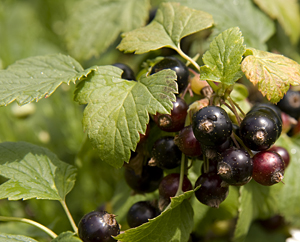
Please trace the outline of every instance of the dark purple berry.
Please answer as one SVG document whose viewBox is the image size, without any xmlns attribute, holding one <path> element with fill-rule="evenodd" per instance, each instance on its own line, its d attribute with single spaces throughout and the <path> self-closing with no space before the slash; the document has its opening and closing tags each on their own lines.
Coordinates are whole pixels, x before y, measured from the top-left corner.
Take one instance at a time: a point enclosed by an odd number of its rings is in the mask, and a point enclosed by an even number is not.
<svg viewBox="0 0 300 242">
<path fill-rule="evenodd" d="M 83 216 L 78 225 L 78 232 L 79 236 L 83 242 L 115 242 L 116 240 L 110 236 L 116 236 L 120 233 L 120 229 L 118 224 L 115 218 L 115 215 L 109 214 L 105 211 L 93 211 Z"/>
<path fill-rule="evenodd" d="M 174 137 L 172 136 L 164 136 L 156 141 L 153 146 L 152 151 L 152 161 L 159 167 L 163 169 L 171 169 L 175 168 L 179 166 L 181 162 L 181 157 L 182 153 L 178 147 L 174 142 Z"/>
<path fill-rule="evenodd" d="M 253 163 L 253 162 L 249 154 L 244 150 L 233 147 L 231 147 L 223 152 L 220 159 L 218 163 L 218 173 L 221 177 L 227 184 L 232 185 L 239 186 L 244 185 L 250 181 L 252 177 Z"/>
<path fill-rule="evenodd" d="M 153 118 L 155 122 L 161 130 L 163 130 L 169 132 L 177 132 L 184 128 L 185 121 L 187 114 L 188 106 L 184 100 L 178 97 L 177 97 L 175 102 L 173 104 L 173 108 L 171 112 L 171 114 L 163 114 L 157 113 Z"/>
<path fill-rule="evenodd" d="M 152 205 L 149 201 L 141 201 L 132 205 L 129 210 L 127 214 L 127 222 L 128 224 L 131 228 L 140 226 L 141 225 L 147 222 L 148 222 L 149 219 L 152 219 L 159 215 L 159 212 L 157 208 Z"/>
<path fill-rule="evenodd" d="M 161 181 L 163 177 L 163 170 L 160 168 L 155 166 L 151 166 L 145 165 L 142 169 L 142 173 L 139 175 L 135 173 L 133 169 L 125 167 L 125 172 L 124 174 L 126 183 L 128 184 L 130 188 L 132 188 L 135 192 L 140 193 L 149 193 L 154 191 L 158 188 Z"/>
<path fill-rule="evenodd" d="M 290 161 L 290 156 L 288 151 L 284 148 L 280 146 L 275 146 L 275 145 L 271 147 L 268 151 L 273 151 L 279 154 L 282 158 L 285 164 L 285 168 L 289 165 Z"/>
<path fill-rule="evenodd" d="M 178 59 L 174 57 L 165 57 L 164 59 L 154 65 L 151 70 L 150 75 L 151 75 L 160 71 L 164 69 L 170 69 L 176 72 L 177 77 L 178 89 L 180 94 L 187 86 L 188 85 L 189 71 L 185 64 Z"/>
<path fill-rule="evenodd" d="M 225 200 L 227 196 L 229 191 L 228 186 L 222 186 L 223 181 L 219 175 L 215 173 L 203 173 L 197 180 L 195 184 L 195 188 L 201 185 L 199 189 L 195 191 L 195 195 L 198 200 L 202 203 L 211 207 L 218 208 L 221 202 Z"/>
<path fill-rule="evenodd" d="M 282 181 L 285 167 L 284 162 L 280 155 L 275 152 L 271 151 L 261 151 L 253 156 L 253 171 L 252 176 L 255 181 L 262 185 L 269 186 L 270 186 L 279 182 Z"/>
<path fill-rule="evenodd" d="M 222 144 L 228 139 L 232 132 L 232 123 L 229 117 L 224 109 L 220 107 L 216 106 L 208 106 L 201 109 L 194 114 L 193 117 L 192 123 L 194 135 L 199 142 L 207 146 L 217 146 Z"/>
<path fill-rule="evenodd" d="M 295 91 L 290 89 L 291 90 L 288 90 L 284 97 L 277 103 L 277 106 L 284 112 L 290 116 L 296 119 L 298 119 L 300 116 L 300 93 L 299 91 Z"/>
<path fill-rule="evenodd" d="M 216 173 L 218 172 L 217 168 L 218 164 L 218 159 L 217 158 L 211 159 L 210 159 L 208 163 L 208 170 L 206 171 L 205 172 L 204 163 L 202 164 L 201 169 L 201 174 L 206 173 Z"/>
<path fill-rule="evenodd" d="M 136 80 L 135 75 L 133 71 L 128 65 L 121 63 L 114 63 L 113 66 L 117 67 L 123 70 L 122 76 L 121 74 L 122 79 L 130 80 L 134 80 L 134 81 Z"/>
<path fill-rule="evenodd" d="M 184 154 L 190 157 L 200 157 L 202 154 L 201 146 L 199 141 L 195 138 L 191 125 L 184 127 L 174 139 L 174 141 L 175 143 Z"/>
</svg>

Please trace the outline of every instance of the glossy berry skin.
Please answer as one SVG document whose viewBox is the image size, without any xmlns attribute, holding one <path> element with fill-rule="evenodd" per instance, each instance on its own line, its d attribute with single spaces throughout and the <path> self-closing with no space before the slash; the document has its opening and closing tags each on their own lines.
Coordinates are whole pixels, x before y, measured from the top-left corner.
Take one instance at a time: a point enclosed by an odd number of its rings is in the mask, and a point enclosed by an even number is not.
<svg viewBox="0 0 300 242">
<path fill-rule="evenodd" d="M 285 164 L 285 168 L 287 168 L 288 164 L 289 166 L 290 160 L 290 156 L 288 151 L 284 148 L 280 146 L 275 146 L 275 145 L 271 147 L 268 151 L 273 151 L 279 154 L 282 158 Z"/>
<path fill-rule="evenodd" d="M 134 170 L 130 168 L 125 168 L 125 172 L 124 174 L 126 183 L 136 192 L 139 193 L 150 193 L 158 189 L 160 183 L 163 178 L 163 171 L 161 168 L 154 166 L 154 167 L 146 165 L 145 165 L 142 170 L 142 174 L 140 175 L 135 174 Z"/>
<path fill-rule="evenodd" d="M 225 200 L 227 196 L 229 191 L 228 186 L 223 186 L 221 185 L 223 181 L 219 175 L 215 173 L 203 173 L 197 180 L 195 184 L 195 188 L 201 185 L 199 189 L 195 191 L 195 195 L 199 202 L 200 202 L 211 207 L 218 208 L 221 202 Z"/>
<path fill-rule="evenodd" d="M 184 127 L 174 139 L 174 141 L 175 143 L 184 154 L 190 157 L 198 157 L 202 155 L 201 145 L 200 143 L 195 137 L 193 132 L 192 125 L 191 125 Z"/>
<path fill-rule="evenodd" d="M 139 201 L 131 206 L 127 214 L 127 222 L 128 224 L 131 228 L 140 226 L 141 225 L 147 222 L 148 222 L 149 219 L 152 219 L 159 215 L 158 209 L 152 205 L 151 204 L 150 202 L 146 201 Z"/>
<path fill-rule="evenodd" d="M 155 122 L 161 130 L 168 132 L 177 132 L 184 128 L 185 121 L 187 114 L 188 106 L 184 99 L 177 97 L 175 102 L 173 104 L 173 109 L 171 110 L 171 114 L 163 114 L 157 113 L 153 118 Z"/>
<path fill-rule="evenodd" d="M 123 70 L 122 76 L 121 74 L 122 79 L 130 80 L 134 80 L 134 81 L 136 80 L 135 75 L 133 71 L 128 65 L 121 63 L 114 63 L 113 66 L 115 66 Z"/>
<path fill-rule="evenodd" d="M 288 90 L 284 97 L 277 103 L 277 106 L 284 112 L 290 116 L 296 119 L 298 119 L 300 116 L 300 91 Z"/>
<path fill-rule="evenodd" d="M 115 242 L 116 240 L 110 236 L 116 236 L 120 233 L 120 229 L 118 224 L 116 220 L 115 219 L 115 215 L 109 214 L 105 211 L 93 211 L 83 216 L 78 225 L 78 232 L 79 236 L 83 242 Z"/>
<path fill-rule="evenodd" d="M 229 117 L 224 109 L 220 107 L 216 106 L 208 106 L 203 108 L 198 111 L 193 115 L 192 124 L 194 134 L 197 140 L 202 144 L 209 146 L 215 146 L 223 144 L 230 136 L 232 132 L 232 123 Z"/>
<path fill-rule="evenodd" d="M 179 93 L 181 93 L 187 86 L 188 85 L 189 71 L 185 64 L 178 59 L 174 57 L 165 57 L 164 59 L 154 65 L 151 70 L 150 75 L 151 75 L 160 71 L 164 69 L 170 69 L 176 72 L 177 77 L 177 81 Z"/>
<path fill-rule="evenodd" d="M 284 172 L 285 166 L 284 162 L 280 155 L 275 152 L 271 151 L 261 151 L 253 156 L 253 171 L 252 176 L 255 181 L 262 185 L 269 186 L 270 186 L 279 182 L 283 179 Z"/>
<path fill-rule="evenodd" d="M 240 126 L 240 136 L 246 146 L 252 150 L 257 151 L 265 150 L 275 143 L 275 142 L 279 136 L 279 130 L 277 125 L 275 121 L 272 116 L 264 112 L 260 111 L 256 111 L 254 112 L 248 113 L 241 123 Z"/>
<path fill-rule="evenodd" d="M 174 137 L 172 136 L 164 136 L 156 141 L 153 146 L 152 151 L 152 158 L 157 166 L 163 169 L 171 169 L 175 168 L 179 166 L 181 162 L 181 155 L 182 153 L 174 141 Z"/>
<path fill-rule="evenodd" d="M 225 182 L 230 185 L 239 186 L 244 185 L 250 181 L 252 177 L 253 166 L 253 162 L 249 154 L 245 150 L 236 148 L 235 147 L 231 147 L 223 152 L 220 159 L 218 163 L 218 173 Z"/>
<path fill-rule="evenodd" d="M 180 174 L 178 173 L 172 173 L 170 174 L 169 174 L 163 178 L 159 186 L 159 193 L 160 197 L 167 198 L 165 199 L 170 199 L 170 197 L 174 197 L 175 196 L 179 186 Z M 182 191 L 185 192 L 193 189 L 191 182 L 187 177 L 188 176 L 184 176 L 182 187 Z"/>
</svg>

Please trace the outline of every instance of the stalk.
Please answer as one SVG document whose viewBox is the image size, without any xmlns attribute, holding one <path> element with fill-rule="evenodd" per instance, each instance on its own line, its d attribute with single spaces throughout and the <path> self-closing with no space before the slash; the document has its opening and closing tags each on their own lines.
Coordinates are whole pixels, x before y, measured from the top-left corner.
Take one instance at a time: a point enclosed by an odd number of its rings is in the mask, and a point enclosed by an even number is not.
<svg viewBox="0 0 300 242">
<path fill-rule="evenodd" d="M 78 234 L 78 229 L 70 212 L 66 204 L 65 200 L 59 202 L 61 203 L 68 218 L 75 233 Z"/>
</svg>

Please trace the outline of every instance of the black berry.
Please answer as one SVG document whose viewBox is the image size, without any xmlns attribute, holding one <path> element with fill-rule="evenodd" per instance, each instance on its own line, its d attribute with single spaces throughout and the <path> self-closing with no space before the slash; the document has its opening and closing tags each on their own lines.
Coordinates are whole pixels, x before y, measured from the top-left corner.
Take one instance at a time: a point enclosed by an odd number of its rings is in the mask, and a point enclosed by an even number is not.
<svg viewBox="0 0 300 242">
<path fill-rule="evenodd" d="M 116 241 L 115 239 L 110 236 L 116 236 L 120 233 L 120 229 L 118 224 L 115 218 L 115 215 L 109 214 L 105 211 L 93 211 L 83 216 L 78 225 L 78 232 L 79 236 L 83 241 L 84 242 L 112 242 Z"/>
<path fill-rule="evenodd" d="M 296 119 L 298 119 L 300 116 L 300 91 L 288 90 L 284 97 L 277 103 L 277 106 L 284 112 L 290 116 Z"/>
<path fill-rule="evenodd" d="M 134 81 L 136 80 L 135 75 L 133 71 L 128 65 L 121 63 L 114 63 L 113 66 L 115 66 L 123 70 L 122 76 L 121 74 L 122 79 L 130 80 L 134 80 Z"/>
</svg>

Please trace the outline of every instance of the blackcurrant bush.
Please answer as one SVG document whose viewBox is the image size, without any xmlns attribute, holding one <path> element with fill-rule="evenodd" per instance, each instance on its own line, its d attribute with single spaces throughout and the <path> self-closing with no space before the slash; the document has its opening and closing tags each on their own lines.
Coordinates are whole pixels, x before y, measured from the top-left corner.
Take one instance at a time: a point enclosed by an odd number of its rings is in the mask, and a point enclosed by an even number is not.
<svg viewBox="0 0 300 242">
<path fill-rule="evenodd" d="M 227 184 L 232 185 L 239 186 L 244 185 L 250 181 L 252 177 L 253 163 L 253 162 L 249 154 L 245 150 L 236 148 L 237 147 L 231 147 L 223 152 L 220 157 L 220 159 L 218 163 L 218 173 L 221 177 Z"/>
<path fill-rule="evenodd" d="M 140 175 L 135 173 L 133 169 L 125 167 L 125 172 L 124 174 L 126 183 L 128 184 L 130 188 L 132 188 L 135 192 L 140 193 L 149 193 L 154 191 L 158 188 L 161 181 L 163 177 L 163 170 L 160 168 L 156 166 L 150 166 L 146 165 L 142 167 L 142 172 Z"/>
<path fill-rule="evenodd" d="M 270 186 L 279 182 L 283 179 L 284 171 L 285 167 L 284 162 L 281 156 L 275 152 L 271 151 L 260 151 L 260 152 L 254 155 L 253 158 L 253 169 L 252 178 L 258 183 L 266 186 Z"/>
<path fill-rule="evenodd" d="M 255 111 L 248 113 L 241 123 L 240 126 L 240 136 L 246 146 L 252 150 L 257 151 L 265 150 L 275 143 L 275 142 L 279 136 L 279 129 L 275 121 L 271 115 L 261 111 Z"/>
<path fill-rule="evenodd" d="M 151 75 L 160 71 L 164 69 L 170 69 L 176 72 L 177 77 L 177 81 L 179 93 L 181 93 L 187 86 L 188 85 L 189 71 L 185 64 L 175 57 L 165 57 L 164 59 L 154 65 L 151 70 L 150 75 Z"/>
<path fill-rule="evenodd" d="M 290 89 L 287 92 L 284 96 L 277 104 L 278 107 L 284 112 L 290 116 L 296 119 L 298 119 L 300 116 L 300 93 L 299 91 L 295 91 Z"/>
<path fill-rule="evenodd" d="M 282 158 L 284 162 L 285 166 L 285 168 L 289 165 L 290 161 L 290 157 L 289 153 L 284 147 L 278 146 L 273 145 L 268 151 L 273 151 L 279 154 Z"/>
<path fill-rule="evenodd" d="M 140 226 L 141 225 L 147 222 L 149 221 L 147 220 L 154 218 L 159 215 L 159 212 L 157 208 L 152 205 L 149 201 L 139 201 L 131 206 L 127 214 L 127 222 L 128 224 L 131 228 Z"/>
<path fill-rule="evenodd" d="M 215 173 L 203 173 L 197 180 L 195 184 L 195 188 L 201 185 L 199 189 L 195 191 L 195 195 L 198 200 L 202 203 L 211 207 L 218 208 L 221 202 L 223 202 L 226 198 L 228 194 L 229 189 L 228 186 L 222 186 L 223 179 L 217 174 Z"/>
<path fill-rule="evenodd" d="M 174 137 L 172 136 L 164 136 L 157 140 L 154 144 L 152 150 L 152 162 L 153 162 L 159 167 L 163 169 L 171 169 L 175 168 L 179 166 L 181 162 L 181 157 L 182 153 L 174 141 Z"/>
<path fill-rule="evenodd" d="M 201 109 L 194 114 L 192 120 L 193 131 L 196 138 L 200 143 L 209 146 L 215 146 L 220 145 L 226 141 L 232 132 L 232 123 L 229 117 L 224 109 L 220 107 L 216 106 L 208 106 Z"/>
<path fill-rule="evenodd" d="M 121 74 L 122 79 L 130 80 L 134 80 L 134 81 L 136 80 L 135 75 L 133 71 L 128 65 L 121 63 L 114 63 L 113 66 L 117 67 L 123 70 L 122 76 Z"/>
<path fill-rule="evenodd" d="M 173 108 L 171 112 L 171 114 L 163 114 L 157 113 L 153 118 L 155 122 L 161 130 L 163 130 L 169 132 L 177 132 L 184 128 L 185 121 L 187 114 L 188 106 L 184 99 L 177 97 L 175 102 L 173 104 Z"/>
<path fill-rule="evenodd" d="M 82 241 L 85 242 L 115 242 L 116 240 L 112 237 L 110 236 L 116 236 L 120 233 L 120 229 L 118 224 L 115 218 L 115 215 L 110 214 L 105 211 L 93 211 L 83 216 L 80 221 L 78 225 L 78 234 Z"/>
<path fill-rule="evenodd" d="M 200 157 L 202 154 L 201 146 L 199 141 L 195 138 L 192 128 L 192 124 L 188 126 L 184 127 L 174 139 L 174 141 L 175 143 L 184 154 L 190 157 Z"/>
<path fill-rule="evenodd" d="M 180 174 L 178 173 L 173 173 L 169 174 L 163 178 L 159 186 L 159 193 L 160 197 L 167 198 L 165 199 L 170 199 L 170 197 L 174 197 L 175 196 L 179 186 L 180 176 Z M 191 183 L 187 176 L 185 175 L 183 179 L 182 190 L 184 192 L 191 190 L 193 188 Z"/>
</svg>

